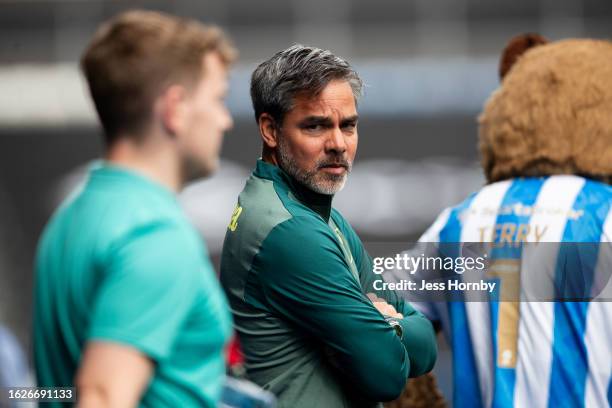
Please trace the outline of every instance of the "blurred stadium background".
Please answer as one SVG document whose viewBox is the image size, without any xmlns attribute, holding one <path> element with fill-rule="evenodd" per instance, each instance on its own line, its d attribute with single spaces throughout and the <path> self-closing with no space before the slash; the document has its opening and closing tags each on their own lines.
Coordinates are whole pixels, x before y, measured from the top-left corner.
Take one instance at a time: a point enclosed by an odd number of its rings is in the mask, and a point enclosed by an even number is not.
<svg viewBox="0 0 612 408">
<path fill-rule="evenodd" d="M 329 49 L 351 62 L 365 79 L 366 89 L 360 104 L 360 144 L 355 168 L 345 190 L 338 195 L 336 205 L 356 227 L 365 243 L 393 242 L 399 246 L 416 238 L 443 207 L 456 202 L 483 183 L 477 157 L 477 115 L 484 101 L 497 84 L 497 57 L 509 38 L 519 32 L 536 31 L 552 39 L 581 36 L 609 38 L 612 19 L 612 3 L 608 0 L 378 0 L 295 0 L 279 1 L 224 0 L 172 1 L 25 0 L 0 2 L 0 323 L 13 330 L 27 351 L 30 341 L 32 266 L 36 242 L 44 224 L 62 197 L 79 182 L 88 163 L 102 155 L 101 134 L 77 65 L 78 58 L 100 21 L 129 8 L 150 8 L 219 24 L 230 33 L 242 55 L 233 72 L 228 103 L 235 120 L 235 127 L 226 137 L 221 171 L 213 178 L 188 187 L 180 199 L 204 236 L 216 263 L 234 201 L 261 150 L 248 94 L 249 75 L 258 62 L 296 42 Z M 444 357 L 438 369 L 444 389 L 447 385 Z"/>
</svg>

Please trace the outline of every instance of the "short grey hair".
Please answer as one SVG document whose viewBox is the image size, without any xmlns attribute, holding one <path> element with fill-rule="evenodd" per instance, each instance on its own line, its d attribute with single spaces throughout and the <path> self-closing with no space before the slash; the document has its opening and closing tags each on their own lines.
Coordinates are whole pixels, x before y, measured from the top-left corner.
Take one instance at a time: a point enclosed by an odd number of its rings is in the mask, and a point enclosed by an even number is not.
<svg viewBox="0 0 612 408">
<path fill-rule="evenodd" d="M 310 96 L 317 96 L 332 80 L 346 80 L 351 87 L 356 103 L 361 93 L 363 83 L 359 76 L 346 61 L 327 50 L 297 44 L 278 52 L 273 56 L 259 65 L 252 74 L 250 92 L 257 122 L 262 113 L 268 113 L 280 126 L 286 113 L 293 108 L 293 100 L 297 93 L 305 93 Z"/>
</svg>

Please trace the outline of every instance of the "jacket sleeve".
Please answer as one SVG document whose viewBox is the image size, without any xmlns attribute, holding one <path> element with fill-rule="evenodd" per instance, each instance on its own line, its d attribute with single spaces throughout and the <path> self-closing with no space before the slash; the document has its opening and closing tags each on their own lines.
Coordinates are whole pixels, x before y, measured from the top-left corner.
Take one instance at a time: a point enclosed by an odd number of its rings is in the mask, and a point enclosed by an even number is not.
<svg viewBox="0 0 612 408">
<path fill-rule="evenodd" d="M 334 357 L 334 366 L 341 370 L 344 376 L 372 400 L 387 401 L 399 396 L 411 371 L 411 362 L 406 349 L 393 329 L 362 292 L 360 285 L 346 264 L 336 238 L 325 224 L 314 217 L 298 216 L 277 225 L 265 239 L 253 263 L 266 300 L 271 310 L 315 339 L 319 340 Z"/>
<path fill-rule="evenodd" d="M 410 360 L 410 377 L 417 377 L 432 370 L 437 358 L 437 343 L 434 329 L 430 321 L 421 313 L 413 308 L 411 304 L 399 296 L 397 292 L 389 290 L 375 290 L 374 281 L 378 279 L 384 279 L 384 274 L 374 274 L 372 266 L 372 260 L 359 238 L 352 228 L 341 216 L 337 216 L 337 223 L 340 224 L 350 246 L 359 272 L 362 289 L 365 293 L 371 292 L 384 299 L 398 311 L 403 314 L 404 319 L 397 319 L 403 330 L 403 342 Z"/>
</svg>

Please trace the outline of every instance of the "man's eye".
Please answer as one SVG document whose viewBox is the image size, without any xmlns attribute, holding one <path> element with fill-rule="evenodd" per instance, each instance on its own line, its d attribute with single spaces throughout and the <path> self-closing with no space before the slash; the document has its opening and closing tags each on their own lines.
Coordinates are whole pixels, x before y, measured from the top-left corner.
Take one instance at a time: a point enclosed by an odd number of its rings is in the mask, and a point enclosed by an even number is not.
<svg viewBox="0 0 612 408">
<path fill-rule="evenodd" d="M 355 130 L 357 125 L 354 123 L 350 123 L 352 124 L 347 124 L 343 125 L 343 129 L 347 131 L 353 131 Z"/>
<path fill-rule="evenodd" d="M 319 131 L 323 129 L 323 126 L 319 124 L 311 124 L 306 126 L 305 129 L 311 131 Z"/>
</svg>

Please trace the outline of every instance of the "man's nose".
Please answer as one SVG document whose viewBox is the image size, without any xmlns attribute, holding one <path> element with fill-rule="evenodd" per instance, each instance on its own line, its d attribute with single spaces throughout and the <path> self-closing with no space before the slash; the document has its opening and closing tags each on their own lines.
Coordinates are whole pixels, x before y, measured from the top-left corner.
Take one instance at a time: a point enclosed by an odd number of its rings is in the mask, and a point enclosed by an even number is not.
<svg viewBox="0 0 612 408">
<path fill-rule="evenodd" d="M 347 147 L 344 134 L 339 127 L 335 127 L 330 130 L 326 143 L 326 151 L 333 151 L 339 153 L 344 153 Z"/>
</svg>

